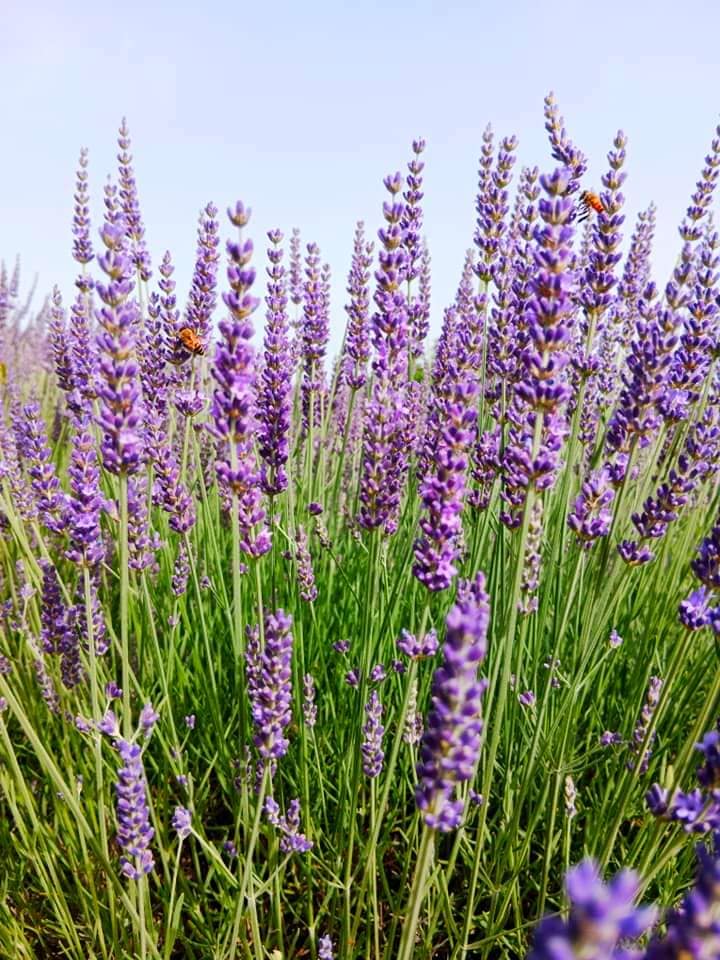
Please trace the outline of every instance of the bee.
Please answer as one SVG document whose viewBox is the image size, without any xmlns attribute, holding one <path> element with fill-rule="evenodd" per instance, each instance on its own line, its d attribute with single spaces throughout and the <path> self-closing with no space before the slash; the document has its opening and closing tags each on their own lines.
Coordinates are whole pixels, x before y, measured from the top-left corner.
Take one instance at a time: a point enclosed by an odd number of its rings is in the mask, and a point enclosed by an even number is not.
<svg viewBox="0 0 720 960">
<path fill-rule="evenodd" d="M 193 355 L 204 355 L 205 352 L 203 344 L 197 333 L 189 327 L 183 327 L 178 334 L 178 345 L 188 352 Z M 178 362 L 183 363 L 182 358 Z"/>
<path fill-rule="evenodd" d="M 581 222 L 589 217 L 592 210 L 599 214 L 605 210 L 603 203 L 598 195 L 590 191 L 584 191 L 580 196 L 579 202 L 582 210 L 581 215 L 576 219 Z"/>
</svg>

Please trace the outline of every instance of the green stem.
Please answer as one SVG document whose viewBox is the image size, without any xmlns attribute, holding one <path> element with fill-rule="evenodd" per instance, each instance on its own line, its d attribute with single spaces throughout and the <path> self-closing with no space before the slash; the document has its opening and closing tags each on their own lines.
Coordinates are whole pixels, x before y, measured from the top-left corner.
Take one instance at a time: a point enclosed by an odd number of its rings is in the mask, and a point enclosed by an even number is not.
<svg viewBox="0 0 720 960">
<path fill-rule="evenodd" d="M 414 952 L 416 934 L 421 910 L 433 861 L 435 833 L 428 827 L 424 826 L 412 887 L 409 897 L 397 960 L 412 960 Z"/>
<path fill-rule="evenodd" d="M 128 495 L 128 475 L 123 471 L 119 478 L 119 497 L 120 519 L 119 544 L 120 604 L 120 636 L 123 702 L 123 730 L 125 738 L 129 739 L 132 734 L 132 722 L 130 696 L 130 660 L 128 626 L 129 568 Z"/>
</svg>

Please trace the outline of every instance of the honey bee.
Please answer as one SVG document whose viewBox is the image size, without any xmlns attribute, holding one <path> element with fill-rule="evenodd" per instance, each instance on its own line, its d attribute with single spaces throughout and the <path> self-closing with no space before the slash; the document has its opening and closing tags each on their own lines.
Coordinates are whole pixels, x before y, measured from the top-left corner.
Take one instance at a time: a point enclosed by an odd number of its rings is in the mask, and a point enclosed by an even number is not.
<svg viewBox="0 0 720 960">
<path fill-rule="evenodd" d="M 178 339 L 186 350 L 192 354 L 197 355 L 204 355 L 205 350 L 202 342 L 195 331 L 188 327 L 183 327 L 178 334 Z"/>
<path fill-rule="evenodd" d="M 591 191 L 584 191 L 580 196 L 579 201 L 582 212 L 576 221 L 581 222 L 588 218 L 592 210 L 598 213 L 604 212 L 605 208 L 599 196 Z"/>
</svg>

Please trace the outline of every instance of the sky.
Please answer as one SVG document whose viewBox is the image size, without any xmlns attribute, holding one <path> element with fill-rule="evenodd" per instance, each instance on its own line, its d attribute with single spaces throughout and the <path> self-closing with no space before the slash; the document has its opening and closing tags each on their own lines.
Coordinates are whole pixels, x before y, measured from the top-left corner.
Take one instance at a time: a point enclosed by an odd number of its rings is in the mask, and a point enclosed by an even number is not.
<svg viewBox="0 0 720 960">
<path fill-rule="evenodd" d="M 425 232 L 433 260 L 433 328 L 438 329 L 443 307 L 452 299 L 474 228 L 474 202 L 482 132 L 489 121 L 498 137 L 513 133 L 519 138 L 518 163 L 553 169 L 544 127 L 543 97 L 554 90 L 570 137 L 590 158 L 585 186 L 598 189 L 614 134 L 621 128 L 628 136 L 625 234 L 629 237 L 635 215 L 652 201 L 658 205 L 654 279 L 664 284 L 679 252 L 678 228 L 720 117 L 720 4 L 715 0 L 611 0 L 585 5 L 582 0 L 445 2 L 388 0 L 246 3 L 241 0 L 103 3 L 69 0 L 3 0 L 0 36 L 0 103 L 2 119 L 0 158 L 0 258 L 11 264 L 19 254 L 25 291 L 37 274 L 39 296 L 58 284 L 68 302 L 77 268 L 71 257 L 72 193 L 79 149 L 89 148 L 94 236 L 101 215 L 102 186 L 116 167 L 116 136 L 121 117 L 127 116 L 147 240 L 155 264 L 168 248 L 176 262 L 179 299 L 183 304 L 191 278 L 198 210 L 210 200 L 223 210 L 240 198 L 254 210 L 248 232 L 255 242 L 257 271 L 262 275 L 267 229 L 300 227 L 304 242 L 316 241 L 333 271 L 331 352 L 339 347 L 344 323 L 345 288 L 355 222 L 361 218 L 372 236 L 382 224 L 383 177 L 408 163 L 413 137 L 425 137 Z"/>
</svg>

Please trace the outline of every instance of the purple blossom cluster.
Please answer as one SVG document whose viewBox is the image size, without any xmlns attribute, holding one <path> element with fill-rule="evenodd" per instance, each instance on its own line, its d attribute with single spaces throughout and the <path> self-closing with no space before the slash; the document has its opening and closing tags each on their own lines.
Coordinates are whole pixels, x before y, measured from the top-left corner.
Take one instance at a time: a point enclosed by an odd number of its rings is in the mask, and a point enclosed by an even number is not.
<svg viewBox="0 0 720 960">
<path fill-rule="evenodd" d="M 363 771 L 370 779 L 375 778 L 381 774 L 384 757 L 384 752 L 382 746 L 382 740 L 384 733 L 384 728 L 381 722 L 382 718 L 383 708 L 376 691 L 372 691 L 369 701 L 365 706 L 367 720 L 363 728 L 364 739 L 361 748 L 363 760 Z"/>
<path fill-rule="evenodd" d="M 282 852 L 287 854 L 298 853 L 307 853 L 313 848 L 313 844 L 300 830 L 300 802 L 297 798 L 291 801 L 288 807 L 286 815 L 281 815 L 278 803 L 271 797 L 265 797 L 264 810 L 269 822 L 279 830 L 282 836 L 279 845 Z"/>
<path fill-rule="evenodd" d="M 122 872 L 129 880 L 139 880 L 142 876 L 151 873 L 154 867 L 154 857 L 150 848 L 150 843 L 154 835 L 154 830 L 150 823 L 149 810 L 147 804 L 147 784 L 142 757 L 142 748 L 137 744 L 119 738 L 115 745 L 122 761 L 116 785 L 118 827 L 117 842 L 122 852 L 120 863 Z"/>
<path fill-rule="evenodd" d="M 543 491 L 553 484 L 567 430 L 564 407 L 569 396 L 569 388 L 565 371 L 568 361 L 569 321 L 574 309 L 571 294 L 573 285 L 571 240 L 574 232 L 570 224 L 574 205 L 569 198 L 572 172 L 567 166 L 539 179 L 548 197 L 538 203 L 542 225 L 535 226 L 533 255 L 537 273 L 530 283 L 531 295 L 526 302 L 524 320 L 528 329 L 528 345 L 523 353 L 524 376 L 517 384 L 514 398 L 508 413 L 510 425 L 508 441 L 503 458 L 503 498 L 507 507 L 501 518 L 510 527 L 518 526 L 528 487 Z"/>
<path fill-rule="evenodd" d="M 127 251 L 126 223 L 120 214 L 115 213 L 105 221 L 100 233 L 106 251 L 97 257 L 98 263 L 108 278 L 108 284 L 97 282 L 95 288 L 103 304 L 95 314 L 101 329 L 97 339 L 99 354 L 99 377 L 97 383 L 100 408 L 98 423 L 103 433 L 102 452 L 103 465 L 110 473 L 132 475 L 140 469 L 143 457 L 140 426 L 141 418 L 141 397 L 139 381 L 139 368 L 135 355 L 138 319 L 137 303 L 129 298 L 133 290 L 132 263 Z"/>
<path fill-rule="evenodd" d="M 222 296 L 231 316 L 219 323 L 220 340 L 217 345 L 212 374 L 218 385 L 213 394 L 212 413 L 215 435 L 222 444 L 222 453 L 215 462 L 219 485 L 228 491 L 237 507 L 237 520 L 240 530 L 242 550 L 250 556 L 259 557 L 271 548 L 271 534 L 264 525 L 265 513 L 261 505 L 261 477 L 254 450 L 255 390 L 255 353 L 250 341 L 254 332 L 249 318 L 260 302 L 250 293 L 255 279 L 255 271 L 250 265 L 253 249 L 252 241 L 241 239 L 236 242 L 228 242 L 227 248 L 229 257 L 228 278 L 231 290 Z M 238 201 L 234 210 L 229 211 L 230 220 L 240 231 L 249 222 L 250 212 Z"/>
<path fill-rule="evenodd" d="M 702 754 L 703 762 L 697 769 L 697 778 L 700 786 L 687 792 L 676 789 L 672 792 L 655 782 L 646 795 L 646 803 L 652 814 L 661 819 L 679 823 L 685 832 L 702 834 L 720 831 L 720 732 L 716 729 L 706 733 L 701 741 L 694 746 Z"/>
<path fill-rule="evenodd" d="M 41 420 L 40 406 L 36 403 L 31 403 L 24 406 L 21 419 L 16 429 L 18 445 L 26 462 L 28 472 L 31 478 L 31 486 L 40 519 L 47 529 L 59 534 L 64 531 L 66 520 L 67 498 L 61 487 Z"/>
<path fill-rule="evenodd" d="M 281 610 L 264 615 L 264 648 L 260 650 L 258 630 L 249 632 L 246 652 L 247 684 L 255 733 L 253 740 L 264 761 L 274 761 L 286 754 L 289 742 L 284 734 L 291 718 L 291 698 L 292 618 Z"/>
<path fill-rule="evenodd" d="M 367 366 L 370 355 L 369 330 L 369 310 L 370 300 L 369 285 L 374 243 L 365 241 L 364 224 L 361 220 L 356 227 L 352 259 L 347 288 L 350 301 L 345 308 L 348 318 L 348 322 L 345 347 L 345 358 L 344 377 L 351 389 L 358 390 L 365 385 L 367 377 Z"/>
<path fill-rule="evenodd" d="M 478 670 L 486 655 L 486 639 L 490 616 L 489 599 L 485 589 L 485 577 L 479 572 L 474 580 L 460 582 L 456 600 L 447 617 L 447 628 L 442 665 L 436 670 L 433 678 L 430 710 L 422 740 L 417 772 L 416 803 L 427 827 L 445 832 L 458 828 L 462 815 L 464 801 L 453 798 L 456 785 L 472 778 L 479 755 L 482 726 L 481 702 L 486 683 L 478 679 Z"/>
<path fill-rule="evenodd" d="M 627 950 L 624 945 L 629 939 L 637 939 L 651 927 L 657 915 L 653 907 L 638 908 L 635 903 L 640 887 L 639 877 L 630 870 L 622 870 L 607 885 L 603 883 L 597 866 L 592 860 L 585 860 L 566 874 L 565 887 L 570 906 L 568 919 L 556 915 L 547 917 L 537 926 L 528 960 L 557 960 L 574 957 L 596 958 L 600 960 L 640 960 L 640 953 Z"/>
<path fill-rule="evenodd" d="M 278 229 L 267 233 L 271 244 L 268 250 L 268 286 L 265 299 L 267 308 L 262 372 L 258 391 L 259 451 L 263 461 L 262 472 L 262 488 L 270 496 L 277 496 L 288 486 L 286 466 L 289 455 L 289 435 L 291 414 L 293 366 L 288 336 L 289 326 L 286 270 L 282 264 L 283 251 L 281 245 L 284 236 Z"/>
<path fill-rule="evenodd" d="M 363 456 L 359 496 L 361 504 L 359 522 L 367 530 L 383 527 L 388 534 L 394 532 L 404 476 L 405 381 L 407 372 L 408 333 L 407 302 L 401 286 L 407 281 L 407 254 L 402 244 L 403 236 L 402 220 L 405 214 L 405 205 L 396 198 L 404 185 L 401 173 L 385 177 L 384 184 L 391 198 L 383 204 L 383 214 L 386 224 L 378 233 L 380 241 L 379 264 L 375 277 L 377 285 L 374 297 L 376 309 L 371 318 L 371 339 L 374 349 L 372 393 L 366 409 L 363 443 Z"/>
</svg>

